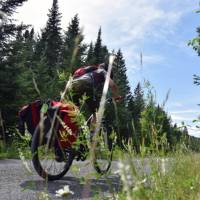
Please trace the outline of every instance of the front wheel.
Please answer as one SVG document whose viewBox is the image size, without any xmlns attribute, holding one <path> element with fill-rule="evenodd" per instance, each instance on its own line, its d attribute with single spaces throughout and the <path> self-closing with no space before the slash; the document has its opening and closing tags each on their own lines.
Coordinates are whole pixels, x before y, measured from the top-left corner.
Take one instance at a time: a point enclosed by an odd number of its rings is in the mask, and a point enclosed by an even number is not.
<svg viewBox="0 0 200 200">
<path fill-rule="evenodd" d="M 32 145 L 31 147 L 32 151 L 32 160 L 34 167 L 37 172 L 41 177 L 50 181 L 52 180 L 56 180 L 61 178 L 66 174 L 70 167 L 72 163 L 74 158 L 74 154 L 72 149 L 71 148 L 67 149 L 62 149 L 57 138 L 57 130 L 53 125 L 53 129 L 52 127 L 49 119 L 45 118 L 43 122 L 39 124 L 33 136 Z"/>
<path fill-rule="evenodd" d="M 112 132 L 112 129 L 107 128 L 104 126 L 102 126 L 98 132 L 93 138 L 92 143 L 92 144 L 93 164 L 95 169 L 97 172 L 98 173 L 102 175 L 108 172 L 110 168 L 112 160 L 112 157 L 114 145 L 113 143 L 114 139 L 114 132 Z"/>
</svg>

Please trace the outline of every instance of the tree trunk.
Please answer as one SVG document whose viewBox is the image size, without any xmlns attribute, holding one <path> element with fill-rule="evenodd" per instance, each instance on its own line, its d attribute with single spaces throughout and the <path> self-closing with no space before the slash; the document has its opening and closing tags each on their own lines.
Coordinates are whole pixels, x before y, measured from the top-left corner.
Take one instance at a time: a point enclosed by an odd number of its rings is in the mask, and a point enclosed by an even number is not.
<svg viewBox="0 0 200 200">
<path fill-rule="evenodd" d="M 2 135 L 3 143 L 3 147 L 6 147 L 6 141 L 5 128 L 3 122 L 2 113 L 0 108 L 0 135 Z"/>
</svg>

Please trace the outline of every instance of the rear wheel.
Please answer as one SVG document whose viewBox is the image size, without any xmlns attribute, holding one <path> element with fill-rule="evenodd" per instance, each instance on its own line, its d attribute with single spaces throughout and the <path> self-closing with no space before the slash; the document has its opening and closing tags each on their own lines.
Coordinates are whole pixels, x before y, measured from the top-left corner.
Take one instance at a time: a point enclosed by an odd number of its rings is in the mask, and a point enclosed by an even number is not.
<svg viewBox="0 0 200 200">
<path fill-rule="evenodd" d="M 94 143 L 96 144 L 91 146 L 94 148 L 92 149 L 93 153 L 93 164 L 96 171 L 100 174 L 104 174 L 108 172 L 110 168 L 112 160 L 112 156 L 114 144 L 113 145 L 114 137 L 114 132 L 112 132 L 112 129 L 110 130 L 104 126 L 102 126 L 97 134 L 93 139 L 92 143 L 94 144 Z"/>
<path fill-rule="evenodd" d="M 74 158 L 74 154 L 72 149 L 70 148 L 66 149 L 62 149 L 57 138 L 57 130 L 55 126 L 54 125 L 51 129 L 51 124 L 49 118 L 45 118 L 43 122 L 38 125 L 34 134 L 32 142 L 32 161 L 35 169 L 40 176 L 50 181 L 52 180 L 56 180 L 61 178 L 66 174 L 70 167 L 72 163 Z"/>
</svg>

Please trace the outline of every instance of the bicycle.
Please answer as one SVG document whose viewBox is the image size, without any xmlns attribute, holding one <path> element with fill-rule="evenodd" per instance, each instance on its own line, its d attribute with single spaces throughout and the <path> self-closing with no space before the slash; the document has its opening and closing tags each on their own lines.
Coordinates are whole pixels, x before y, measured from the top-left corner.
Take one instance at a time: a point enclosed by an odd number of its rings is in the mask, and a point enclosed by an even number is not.
<svg viewBox="0 0 200 200">
<path fill-rule="evenodd" d="M 60 111 L 58 107 L 47 109 L 47 113 L 43 116 L 34 133 L 31 146 L 32 154 L 32 160 L 34 168 L 41 177 L 50 181 L 59 179 L 63 177 L 68 171 L 73 162 L 74 159 L 81 160 L 85 160 L 88 155 L 88 150 L 87 144 L 82 144 L 83 140 L 89 141 L 89 144 L 94 144 L 94 139 L 95 137 L 95 145 L 92 150 L 94 156 L 92 160 L 93 165 L 96 172 L 102 175 L 108 172 L 110 168 L 112 160 L 112 156 L 115 143 L 114 139 L 115 137 L 114 132 L 112 127 L 108 125 L 104 119 L 100 125 L 99 130 L 94 137 L 91 133 L 89 130 L 89 137 L 85 138 L 81 138 L 81 132 L 80 128 L 73 127 L 73 131 L 68 136 L 68 140 L 63 141 L 62 136 L 60 132 L 60 126 L 64 132 L 67 125 L 62 122 L 63 115 L 66 113 Z M 92 114 L 87 121 L 87 125 L 90 125 L 94 114 Z M 76 142 L 80 137 L 80 144 L 77 145 Z M 107 99 L 108 103 L 112 99 Z M 85 155 L 80 151 L 85 151 Z"/>
</svg>

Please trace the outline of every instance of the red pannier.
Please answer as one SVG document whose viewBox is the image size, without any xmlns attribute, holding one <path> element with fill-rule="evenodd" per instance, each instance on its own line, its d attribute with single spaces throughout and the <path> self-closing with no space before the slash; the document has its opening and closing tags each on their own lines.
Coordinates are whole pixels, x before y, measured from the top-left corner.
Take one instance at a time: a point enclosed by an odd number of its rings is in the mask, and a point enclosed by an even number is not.
<svg viewBox="0 0 200 200">
<path fill-rule="evenodd" d="M 36 128 L 40 120 L 40 110 L 43 104 L 41 100 L 35 100 L 35 101 L 28 104 L 22 107 L 18 113 L 18 123 L 17 127 L 19 131 L 23 136 L 25 132 L 25 123 L 26 125 L 28 130 L 31 135 L 33 135 Z"/>
<path fill-rule="evenodd" d="M 56 101 L 51 101 L 48 105 L 47 113 L 44 115 L 46 115 L 52 119 L 57 109 L 57 114 L 59 117 L 57 120 L 59 124 L 58 129 L 58 133 L 59 141 L 61 145 L 63 148 L 70 147 L 77 140 L 78 132 L 79 129 L 76 122 L 76 115 L 78 112 L 78 107 L 77 107 L 72 103 L 63 103 Z M 43 104 L 43 102 L 39 100 L 30 103 L 26 105 L 21 108 L 18 114 L 19 119 L 17 128 L 18 128 L 20 133 L 24 136 L 25 130 L 25 123 L 27 127 L 27 129 L 32 136 L 33 136 L 34 132 L 40 121 L 40 112 L 42 108 Z M 49 130 L 50 126 L 49 129 L 47 126 L 47 130 Z"/>
<path fill-rule="evenodd" d="M 59 134 L 59 139 L 60 145 L 64 148 L 73 146 L 72 145 L 77 140 L 78 134 L 79 129 L 77 123 L 77 121 L 76 123 L 77 117 L 78 107 L 76 106 L 72 103 L 64 103 L 53 101 L 52 100 L 51 106 L 54 107 L 59 107 L 59 110 L 58 115 L 61 116 L 61 120 L 59 122 L 59 126 L 58 130 Z"/>
</svg>

